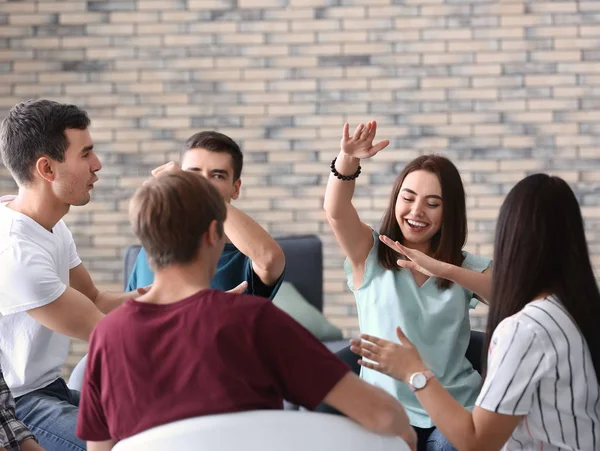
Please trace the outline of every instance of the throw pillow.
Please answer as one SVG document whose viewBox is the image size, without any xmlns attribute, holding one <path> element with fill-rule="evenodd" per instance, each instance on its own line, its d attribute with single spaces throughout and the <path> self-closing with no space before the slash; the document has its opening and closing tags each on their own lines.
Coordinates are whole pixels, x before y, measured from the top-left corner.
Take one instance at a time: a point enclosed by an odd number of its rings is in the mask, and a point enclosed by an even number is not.
<svg viewBox="0 0 600 451">
<path fill-rule="evenodd" d="M 341 330 L 332 324 L 323 316 L 321 312 L 308 302 L 298 291 L 292 283 L 284 281 L 281 285 L 273 300 L 274 304 L 289 315 L 321 341 L 333 341 L 343 339 L 343 334 Z"/>
</svg>

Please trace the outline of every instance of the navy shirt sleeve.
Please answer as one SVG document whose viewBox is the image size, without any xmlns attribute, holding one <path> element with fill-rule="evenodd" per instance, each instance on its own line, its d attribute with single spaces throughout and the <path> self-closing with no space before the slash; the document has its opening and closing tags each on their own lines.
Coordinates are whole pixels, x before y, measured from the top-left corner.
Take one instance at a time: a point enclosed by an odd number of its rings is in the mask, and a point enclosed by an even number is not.
<svg viewBox="0 0 600 451">
<path fill-rule="evenodd" d="M 271 286 L 266 285 L 253 270 L 252 261 L 246 257 L 245 274 L 245 279 L 248 283 L 247 293 L 250 294 L 263 297 L 272 300 L 278 291 L 281 285 L 285 275 L 285 268 L 275 283 Z"/>
</svg>

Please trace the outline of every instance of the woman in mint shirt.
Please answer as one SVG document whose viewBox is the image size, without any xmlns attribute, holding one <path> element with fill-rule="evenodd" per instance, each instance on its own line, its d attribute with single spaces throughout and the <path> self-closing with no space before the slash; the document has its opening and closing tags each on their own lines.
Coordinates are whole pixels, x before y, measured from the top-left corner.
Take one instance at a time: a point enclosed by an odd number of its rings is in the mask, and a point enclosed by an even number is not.
<svg viewBox="0 0 600 451">
<path fill-rule="evenodd" d="M 410 162 L 395 181 L 389 204 L 378 232 L 361 221 L 352 203 L 355 181 L 360 173 L 360 159 L 370 158 L 388 145 L 389 140 L 373 144 L 376 131 L 376 122 L 359 125 L 351 137 L 347 123 L 344 127 L 340 153 L 332 163 L 324 204 L 328 220 L 346 257 L 345 268 L 349 287 L 356 296 L 360 332 L 390 340 L 396 339 L 396 326 L 400 327 L 419 351 L 434 375 L 459 403 L 469 409 L 473 408 L 482 380 L 465 356 L 470 338 L 469 308 L 474 307 L 479 299 L 488 299 L 491 288 L 491 259 L 471 255 L 462 250 L 467 236 L 465 194 L 460 176 L 455 166 L 446 158 L 434 155 L 425 155 Z M 376 371 L 362 367 L 361 378 L 388 391 L 403 404 L 419 437 L 419 450 L 449 451 L 455 449 L 435 427 L 409 386 Z"/>
</svg>

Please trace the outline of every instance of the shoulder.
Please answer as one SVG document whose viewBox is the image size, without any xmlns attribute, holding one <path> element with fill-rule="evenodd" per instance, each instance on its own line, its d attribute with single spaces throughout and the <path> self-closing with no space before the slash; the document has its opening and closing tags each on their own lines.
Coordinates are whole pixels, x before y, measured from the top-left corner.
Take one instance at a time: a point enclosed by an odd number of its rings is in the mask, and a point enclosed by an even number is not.
<svg viewBox="0 0 600 451">
<path fill-rule="evenodd" d="M 476 255 L 463 251 L 463 255 L 464 259 L 462 265 L 463 268 L 478 272 L 483 272 L 491 266 L 492 260 L 491 258 Z"/>
<path fill-rule="evenodd" d="M 532 301 L 516 314 L 503 320 L 494 331 L 493 341 L 504 340 L 530 342 L 537 347 L 541 347 L 547 351 L 556 350 L 558 342 L 565 339 L 569 340 L 569 336 L 579 336 L 578 329 L 564 308 L 557 300 L 551 298 Z"/>
<path fill-rule="evenodd" d="M 214 291 L 217 293 L 217 296 L 221 296 L 225 298 L 233 305 L 237 308 L 252 310 L 254 309 L 259 310 L 273 306 L 273 302 L 263 297 L 247 294 L 235 294 L 218 291 Z"/>
<path fill-rule="evenodd" d="M 521 324 L 526 325 L 531 329 L 548 337 L 563 337 L 569 339 L 571 336 L 580 335 L 579 329 L 568 312 L 556 297 L 551 296 L 543 299 L 534 301 L 526 305 L 524 309 L 517 314 L 517 319 Z"/>
<path fill-rule="evenodd" d="M 56 225 L 53 229 L 54 232 L 63 235 L 70 237 L 72 237 L 72 234 L 66 223 L 61 219 Z"/>
<path fill-rule="evenodd" d="M 26 265 L 43 261 L 48 261 L 52 258 L 45 249 L 33 240 L 18 234 L 14 234 L 7 237 L 3 237 L 2 243 L 0 246 L 0 260 L 4 264 L 9 264 L 9 263 L 17 265 L 20 263 Z"/>
<path fill-rule="evenodd" d="M 130 301 L 125 301 L 125 302 L 104 316 L 96 325 L 90 338 L 90 343 L 93 339 L 97 342 L 104 342 L 109 338 L 114 337 L 118 339 L 120 335 L 114 333 L 115 330 L 122 327 L 128 327 L 130 324 L 129 316 L 131 309 Z"/>
</svg>

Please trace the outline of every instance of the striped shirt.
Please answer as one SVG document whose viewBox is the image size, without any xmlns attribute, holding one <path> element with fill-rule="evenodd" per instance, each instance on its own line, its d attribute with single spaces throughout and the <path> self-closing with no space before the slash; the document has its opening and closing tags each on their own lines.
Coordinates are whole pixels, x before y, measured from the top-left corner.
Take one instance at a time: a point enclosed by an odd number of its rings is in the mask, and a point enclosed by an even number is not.
<svg viewBox="0 0 600 451">
<path fill-rule="evenodd" d="M 502 450 L 572 450 L 591 451 L 600 449 L 600 389 L 587 344 L 574 321 L 555 297 L 548 297 L 530 303 L 518 313 L 502 321 L 494 332 L 488 358 L 488 373 L 476 405 L 486 410 L 509 415 L 524 416 Z"/>
</svg>

